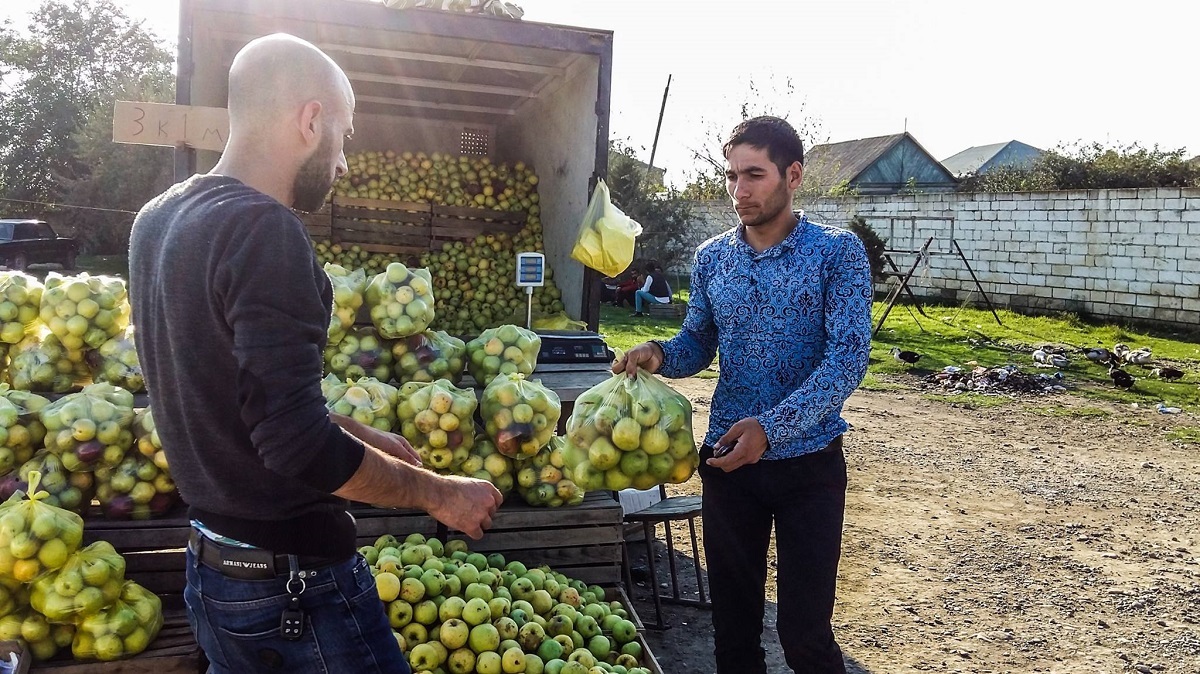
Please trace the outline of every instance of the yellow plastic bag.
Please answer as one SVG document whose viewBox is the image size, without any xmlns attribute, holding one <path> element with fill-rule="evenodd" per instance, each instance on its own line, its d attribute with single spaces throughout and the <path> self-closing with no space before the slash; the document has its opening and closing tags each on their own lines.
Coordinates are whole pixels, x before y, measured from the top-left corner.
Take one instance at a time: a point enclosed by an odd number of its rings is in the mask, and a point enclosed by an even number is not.
<svg viewBox="0 0 1200 674">
<path fill-rule="evenodd" d="M 110 661 L 133 656 L 143 652 L 156 637 L 163 624 L 161 599 L 133 581 L 125 581 L 120 598 L 109 607 L 79 621 L 72 645 L 72 652 L 76 659 Z"/>
<path fill-rule="evenodd" d="M 394 371 L 397 380 L 402 384 L 410 381 L 423 382 L 431 382 L 440 379 L 447 379 L 456 386 L 461 380 L 465 361 L 466 346 L 463 341 L 444 332 L 427 330 L 428 331 L 397 340 L 392 346 L 392 351 L 395 361 Z"/>
<path fill-rule="evenodd" d="M 124 558 L 107 541 L 97 541 L 72 555 L 61 569 L 43 575 L 33 582 L 30 598 L 32 608 L 46 617 L 50 622 L 71 624 L 97 613 L 117 600 L 122 593 L 126 566 Z"/>
<path fill-rule="evenodd" d="M 61 625 L 51 624 L 44 616 L 27 606 L 20 606 L 14 611 L 0 619 L 0 641 L 23 640 L 27 643 L 36 663 L 52 659 L 60 650 L 71 646 L 76 628 L 72 625 Z"/>
<path fill-rule="evenodd" d="M 515 472 L 515 465 L 513 460 L 498 452 L 494 444 L 488 437 L 477 438 L 474 446 L 466 459 L 459 468 L 458 474 L 479 479 L 490 481 L 506 497 L 514 488 Z"/>
<path fill-rule="evenodd" d="M 326 263 L 324 267 L 333 288 L 333 299 L 330 324 L 327 335 L 327 345 L 337 345 L 353 326 L 358 311 L 364 301 L 364 295 L 368 280 L 364 269 L 359 268 L 350 270 L 334 263 Z"/>
<path fill-rule="evenodd" d="M 41 298 L 44 288 L 41 282 L 32 276 L 16 271 L 0 271 L 0 342 L 11 344 L 19 343 L 25 336 L 35 331 L 39 318 Z"/>
<path fill-rule="evenodd" d="M 679 484 L 688 480 L 699 465 L 699 457 L 692 433 L 692 409 L 688 399 L 646 372 L 639 370 L 634 380 L 621 373 L 585 392 L 577 398 L 573 412 L 566 424 L 568 447 L 565 464 L 579 485 L 587 490 L 606 489 L 618 491 L 627 488 L 647 489 L 664 483 Z"/>
<path fill-rule="evenodd" d="M 40 414 L 41 421 L 47 432 L 45 443 L 47 450 L 61 457 L 64 467 L 73 472 L 88 472 L 99 466 L 115 467 L 124 459 L 134 440 L 131 427 L 134 419 L 134 398 L 132 393 L 106 383 L 91 384 L 80 392 L 67 395 L 44 407 Z"/>
<path fill-rule="evenodd" d="M 606 183 L 601 179 L 597 183 L 583 221 L 579 237 L 572 253 L 572 258 L 608 277 L 615 277 L 624 271 L 633 261 L 636 238 L 642 233 L 642 227 L 612 203 Z"/>
<path fill-rule="evenodd" d="M 397 388 L 371 377 L 365 377 L 343 383 L 335 379 L 329 383 L 325 383 L 334 375 L 329 375 L 322 383 L 322 389 L 327 402 L 327 409 L 337 414 L 351 418 L 365 425 L 387 432 L 392 431 L 396 424 Z"/>
<path fill-rule="evenodd" d="M 29 392 L 12 390 L 5 384 L 0 384 L 0 435 L 3 439 L 0 443 L 0 476 L 7 475 L 32 458 L 36 448 L 41 447 L 47 432 L 39 419 L 39 413 L 49 402 L 46 398 Z"/>
<path fill-rule="evenodd" d="M 41 475 L 35 471 L 28 476 L 29 492 L 26 499 L 17 494 L 0 506 L 0 575 L 21 582 L 30 582 L 46 571 L 61 568 L 79 547 L 83 533 L 83 520 L 77 514 L 43 503 L 50 494 L 40 489 Z"/>
<path fill-rule="evenodd" d="M 468 371 L 478 384 L 486 387 L 497 375 L 514 374 L 531 375 L 535 369 L 541 345 L 540 337 L 535 333 L 515 325 L 504 325 L 484 331 L 477 337 L 466 344 L 467 361 L 466 366 Z"/>
</svg>

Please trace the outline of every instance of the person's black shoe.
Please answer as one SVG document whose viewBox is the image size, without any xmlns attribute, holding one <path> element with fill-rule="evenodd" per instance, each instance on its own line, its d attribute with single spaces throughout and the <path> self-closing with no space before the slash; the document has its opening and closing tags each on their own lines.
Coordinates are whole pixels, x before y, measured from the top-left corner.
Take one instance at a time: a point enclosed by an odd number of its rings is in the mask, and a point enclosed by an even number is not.
<svg viewBox="0 0 1200 674">
<path fill-rule="evenodd" d="M 632 316 L 630 317 L 641 317 L 647 315 L 642 312 L 636 312 L 636 311 L 630 315 Z"/>
</svg>

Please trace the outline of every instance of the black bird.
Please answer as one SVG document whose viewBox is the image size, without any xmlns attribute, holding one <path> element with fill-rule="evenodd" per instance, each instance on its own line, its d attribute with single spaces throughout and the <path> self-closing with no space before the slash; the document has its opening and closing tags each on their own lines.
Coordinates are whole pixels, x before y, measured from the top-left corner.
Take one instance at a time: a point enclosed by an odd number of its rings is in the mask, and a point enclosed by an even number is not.
<svg viewBox="0 0 1200 674">
<path fill-rule="evenodd" d="M 1175 368 L 1164 366 L 1153 368 L 1152 374 L 1164 380 L 1174 380 L 1181 379 L 1185 373 L 1181 370 Z"/>
<path fill-rule="evenodd" d="M 1109 375 L 1115 385 L 1121 388 L 1128 389 L 1132 387 L 1134 383 L 1133 377 L 1125 371 L 1110 365 L 1109 371 Z"/>
<path fill-rule="evenodd" d="M 897 347 L 891 350 L 891 355 L 896 359 L 911 364 L 917 363 L 920 359 L 921 355 L 912 351 L 902 350 Z"/>
</svg>

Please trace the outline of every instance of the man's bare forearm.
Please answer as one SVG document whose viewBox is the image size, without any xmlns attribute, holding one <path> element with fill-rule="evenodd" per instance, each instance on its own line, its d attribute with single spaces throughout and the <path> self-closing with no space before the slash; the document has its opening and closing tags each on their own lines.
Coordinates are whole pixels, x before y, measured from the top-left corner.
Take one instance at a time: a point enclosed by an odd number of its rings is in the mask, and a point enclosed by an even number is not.
<svg viewBox="0 0 1200 674">
<path fill-rule="evenodd" d="M 433 505 L 441 501 L 442 478 L 433 473 L 395 458 L 367 444 L 362 462 L 357 470 L 346 483 L 335 492 L 337 496 L 354 501 L 392 508 L 415 508 L 428 511 Z"/>
</svg>

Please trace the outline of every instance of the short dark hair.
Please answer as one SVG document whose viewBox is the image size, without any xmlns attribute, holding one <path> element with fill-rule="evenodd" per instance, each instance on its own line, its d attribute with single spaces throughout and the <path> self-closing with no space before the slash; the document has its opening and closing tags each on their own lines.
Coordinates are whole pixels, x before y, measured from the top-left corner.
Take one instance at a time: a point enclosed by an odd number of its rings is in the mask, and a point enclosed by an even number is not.
<svg viewBox="0 0 1200 674">
<path fill-rule="evenodd" d="M 772 116 L 760 116 L 743 121 L 734 128 L 723 148 L 723 155 L 727 158 L 733 147 L 744 144 L 759 149 L 766 148 L 769 158 L 778 168 L 782 176 L 795 161 L 803 165 L 804 154 L 803 143 L 795 129 L 784 119 Z"/>
</svg>

